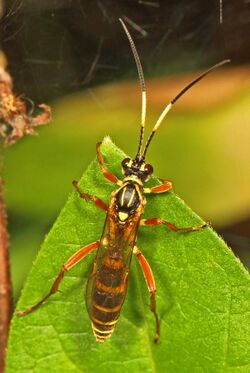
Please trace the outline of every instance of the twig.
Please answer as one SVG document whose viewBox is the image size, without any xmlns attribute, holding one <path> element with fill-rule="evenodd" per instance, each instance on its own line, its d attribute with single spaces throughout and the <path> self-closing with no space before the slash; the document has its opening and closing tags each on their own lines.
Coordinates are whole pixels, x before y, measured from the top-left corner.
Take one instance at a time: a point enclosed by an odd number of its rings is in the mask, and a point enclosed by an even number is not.
<svg viewBox="0 0 250 373">
<path fill-rule="evenodd" d="M 36 135 L 35 128 L 48 123 L 51 119 L 51 110 L 49 106 L 44 104 L 38 105 L 42 112 L 33 117 L 27 110 L 26 103 L 27 99 L 21 96 L 16 96 L 13 90 L 13 84 L 11 76 L 6 70 L 6 66 L 0 66 L 0 137 L 1 139 L 0 148 L 3 148 L 3 143 L 6 145 L 12 145 L 25 135 Z M 0 373 L 4 372 L 6 350 L 12 306 L 11 283 L 9 261 L 9 238 L 7 228 L 7 217 L 3 194 L 4 181 L 0 178 Z"/>
<path fill-rule="evenodd" d="M 4 372 L 5 358 L 6 348 L 10 321 L 12 308 L 12 303 L 11 284 L 9 262 L 9 257 L 8 253 L 9 249 L 9 238 L 7 230 L 7 216 L 3 196 L 3 181 L 4 180 L 0 179 L 0 372 Z"/>
</svg>

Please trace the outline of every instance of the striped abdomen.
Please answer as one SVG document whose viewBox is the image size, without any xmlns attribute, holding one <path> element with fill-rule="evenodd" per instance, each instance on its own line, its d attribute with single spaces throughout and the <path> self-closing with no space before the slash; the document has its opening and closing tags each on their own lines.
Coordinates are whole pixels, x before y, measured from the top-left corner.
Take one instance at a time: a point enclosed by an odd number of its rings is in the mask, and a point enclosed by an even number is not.
<svg viewBox="0 0 250 373">
<path fill-rule="evenodd" d="M 127 287 L 127 273 L 124 273 L 124 265 L 120 257 L 107 257 L 102 265 L 99 269 L 93 286 L 92 297 L 92 304 L 90 318 L 91 316 L 93 331 L 98 342 L 104 342 L 104 340 L 111 336 L 119 317 L 122 305 L 125 298 Z"/>
</svg>

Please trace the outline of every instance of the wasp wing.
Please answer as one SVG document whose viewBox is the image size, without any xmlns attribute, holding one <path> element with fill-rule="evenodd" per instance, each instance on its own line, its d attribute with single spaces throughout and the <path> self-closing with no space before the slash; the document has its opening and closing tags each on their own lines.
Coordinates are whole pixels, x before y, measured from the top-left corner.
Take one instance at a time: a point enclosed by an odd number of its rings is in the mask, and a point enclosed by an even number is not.
<svg viewBox="0 0 250 373">
<path fill-rule="evenodd" d="M 140 214 L 134 214 L 126 223 L 120 224 L 114 210 L 109 210 L 106 220 L 100 245 L 91 270 L 89 275 L 86 292 L 86 301 L 88 312 L 92 321 L 96 322 L 98 320 L 103 323 L 113 320 L 118 319 L 122 305 L 126 296 L 128 277 L 133 249 L 135 244 L 138 226 L 140 219 Z"/>
</svg>

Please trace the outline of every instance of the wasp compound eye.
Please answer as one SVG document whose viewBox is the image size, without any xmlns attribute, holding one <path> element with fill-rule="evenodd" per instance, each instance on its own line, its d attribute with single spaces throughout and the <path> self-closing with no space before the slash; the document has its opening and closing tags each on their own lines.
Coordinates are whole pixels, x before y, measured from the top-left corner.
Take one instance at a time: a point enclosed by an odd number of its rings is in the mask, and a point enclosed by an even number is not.
<svg viewBox="0 0 250 373">
<path fill-rule="evenodd" d="M 144 170 L 147 174 L 151 175 L 153 172 L 153 168 L 150 164 L 146 164 L 144 168 Z"/>
<path fill-rule="evenodd" d="M 123 167 L 128 167 L 130 162 L 130 158 L 126 158 L 122 160 L 124 161 L 121 162 L 122 167 L 125 168 Z"/>
</svg>

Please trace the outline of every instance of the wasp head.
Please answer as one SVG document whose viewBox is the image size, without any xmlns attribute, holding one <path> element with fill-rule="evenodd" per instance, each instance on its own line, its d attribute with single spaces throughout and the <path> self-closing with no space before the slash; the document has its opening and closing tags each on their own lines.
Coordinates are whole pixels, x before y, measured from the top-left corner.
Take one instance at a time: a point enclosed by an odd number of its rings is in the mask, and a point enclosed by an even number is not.
<svg viewBox="0 0 250 373">
<path fill-rule="evenodd" d="M 153 171 L 153 167 L 149 164 L 145 163 L 145 162 L 144 158 L 138 156 L 134 159 L 128 158 L 123 159 L 122 164 L 121 162 L 123 172 L 125 176 L 129 176 L 134 175 L 138 177 L 142 182 L 145 182 L 149 180 Z"/>
</svg>

